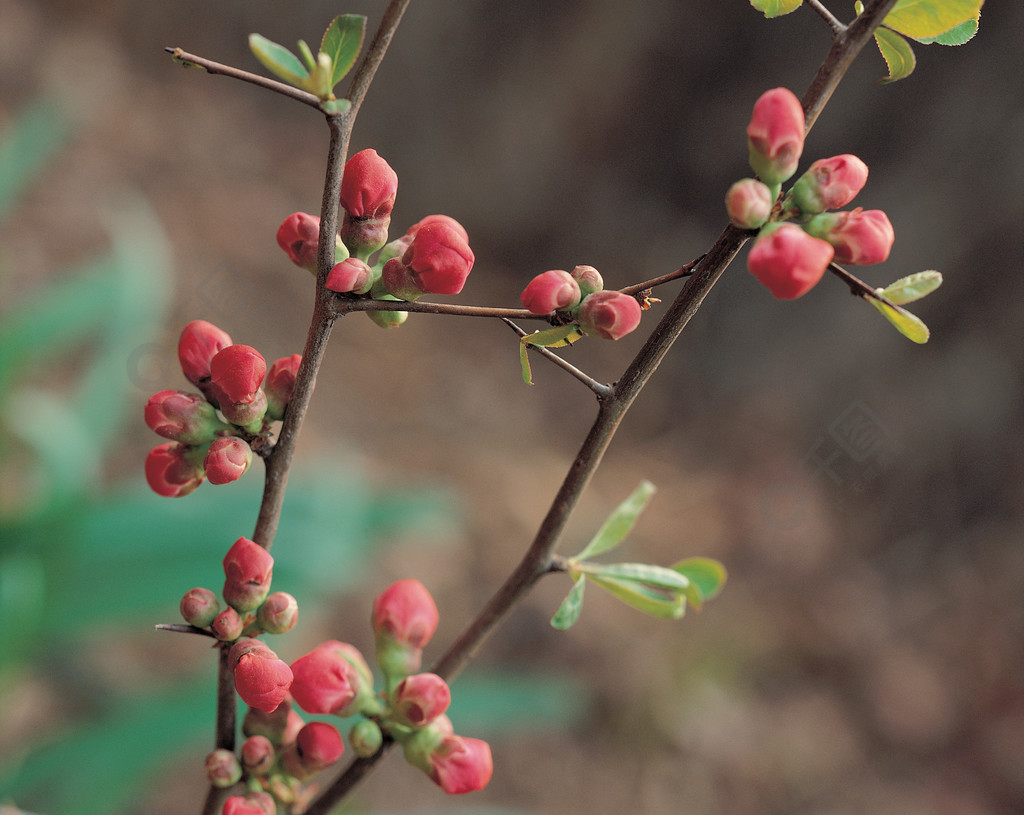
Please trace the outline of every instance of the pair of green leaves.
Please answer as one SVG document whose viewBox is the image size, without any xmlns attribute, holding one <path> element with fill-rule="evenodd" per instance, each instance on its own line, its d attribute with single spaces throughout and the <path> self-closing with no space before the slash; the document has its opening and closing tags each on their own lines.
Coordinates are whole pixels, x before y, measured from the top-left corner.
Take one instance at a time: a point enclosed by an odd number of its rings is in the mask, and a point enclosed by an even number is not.
<svg viewBox="0 0 1024 815">
<path fill-rule="evenodd" d="M 868 295 L 864 297 L 905 336 L 917 343 L 922 344 L 928 341 L 930 333 L 926 325 L 918 317 L 898 306 L 924 298 L 942 284 L 942 276 L 938 271 L 927 270 L 900 279 L 882 289 L 876 289 L 877 293 L 886 299 L 892 306 Z"/>
<path fill-rule="evenodd" d="M 520 358 L 523 380 L 528 386 L 533 384 L 531 368 L 528 357 L 528 347 L 533 346 L 550 348 L 568 346 L 584 336 L 575 322 L 569 324 L 539 331 L 520 337 Z"/>
<path fill-rule="evenodd" d="M 288 49 L 258 34 L 250 34 L 249 45 L 258 60 L 270 71 L 284 81 L 319 98 L 323 111 L 334 114 L 343 113 L 350 105 L 348 100 L 335 98 L 334 89 L 354 65 L 362 46 L 365 33 L 366 16 L 346 14 L 334 18 L 324 34 L 316 57 L 304 40 L 298 42 L 301 59 Z"/>
<path fill-rule="evenodd" d="M 582 608 L 585 587 L 588 580 L 627 604 L 649 615 L 665 619 L 677 619 L 683 616 L 687 602 L 699 609 L 704 602 L 718 594 L 727 579 L 723 564 L 709 558 L 697 557 L 685 559 L 668 568 L 642 563 L 599 564 L 585 560 L 611 550 L 622 542 L 655 491 L 653 484 L 645 480 L 609 516 L 591 541 L 575 557 L 568 559 L 568 573 L 575 583 L 551 621 L 552 626 L 563 631 L 578 621 Z"/>
<path fill-rule="evenodd" d="M 917 62 L 912 49 L 905 36 L 922 44 L 961 45 L 973 38 L 979 27 L 980 10 L 984 0 L 899 0 L 873 35 L 876 43 L 888 66 L 889 74 L 882 82 L 891 82 L 907 77 L 914 69 Z M 770 18 L 787 14 L 802 6 L 803 0 L 750 0 L 750 4 Z M 863 3 L 859 0 L 854 4 L 858 16 L 863 10 Z"/>
</svg>

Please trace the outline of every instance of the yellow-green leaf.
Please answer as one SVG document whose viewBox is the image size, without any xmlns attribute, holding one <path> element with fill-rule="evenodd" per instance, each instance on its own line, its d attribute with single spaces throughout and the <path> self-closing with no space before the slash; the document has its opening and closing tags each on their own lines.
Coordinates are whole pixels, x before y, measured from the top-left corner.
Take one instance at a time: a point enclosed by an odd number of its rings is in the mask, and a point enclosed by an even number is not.
<svg viewBox="0 0 1024 815">
<path fill-rule="evenodd" d="M 882 22 L 886 26 L 915 39 L 936 37 L 968 21 L 977 19 L 984 0 L 899 0 Z"/>
<path fill-rule="evenodd" d="M 720 592 L 727 579 L 727 573 L 723 564 L 716 560 L 704 557 L 691 557 L 674 564 L 671 568 L 689 579 L 698 590 L 700 596 L 696 600 L 688 592 L 687 596 L 693 606 L 699 609 L 703 601 L 712 599 Z"/>
<path fill-rule="evenodd" d="M 892 303 L 899 305 L 918 300 L 929 294 L 940 286 L 943 281 L 940 273 L 933 270 L 927 270 L 899 279 L 886 287 L 877 291 Z"/>
<path fill-rule="evenodd" d="M 784 15 L 792 12 L 799 8 L 803 0 L 750 0 L 752 6 L 756 9 L 764 14 L 766 18 L 771 18 Z"/>
<path fill-rule="evenodd" d="M 572 626 L 579 618 L 582 608 L 586 578 L 581 576 L 576 579 L 572 588 L 549 623 L 558 630 L 565 630 Z"/>
<path fill-rule="evenodd" d="M 881 54 L 885 60 L 889 71 L 888 77 L 881 79 L 883 83 L 893 82 L 909 76 L 913 71 L 916 65 L 916 58 L 910 45 L 901 35 L 884 28 L 878 28 L 874 33 L 874 38 Z"/>
<path fill-rule="evenodd" d="M 898 306 L 891 307 L 869 296 L 868 301 L 905 336 L 916 343 L 923 344 L 928 341 L 930 333 L 926 325 L 919 318 Z"/>
<path fill-rule="evenodd" d="M 964 44 L 974 37 L 978 31 L 980 19 L 980 15 L 974 19 L 966 21 L 944 33 L 938 36 L 929 38 L 916 38 L 923 44 L 937 44 L 951 46 L 955 46 Z"/>
<path fill-rule="evenodd" d="M 637 582 L 604 577 L 606 578 L 590 578 L 592 582 L 630 606 L 649 615 L 664 619 L 679 619 L 685 614 L 686 598 L 681 592 L 661 589 Z"/>
<path fill-rule="evenodd" d="M 259 61 L 270 71 L 283 80 L 300 88 L 309 73 L 300 60 L 293 53 L 283 46 L 273 42 L 259 34 L 253 33 L 249 38 L 250 48 Z"/>
<path fill-rule="evenodd" d="M 611 512 L 591 541 L 587 545 L 573 560 L 579 560 L 595 556 L 610 550 L 622 542 L 656 490 L 655 485 L 644 479 L 633 492 Z"/>
</svg>

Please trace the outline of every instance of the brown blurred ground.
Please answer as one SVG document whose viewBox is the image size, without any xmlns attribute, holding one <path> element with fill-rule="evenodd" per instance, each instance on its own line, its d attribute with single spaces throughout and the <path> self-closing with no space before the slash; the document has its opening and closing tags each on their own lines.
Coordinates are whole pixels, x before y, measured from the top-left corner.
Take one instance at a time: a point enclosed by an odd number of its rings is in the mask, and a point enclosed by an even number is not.
<svg viewBox="0 0 1024 815">
<path fill-rule="evenodd" d="M 592 596 L 579 627 L 558 635 L 545 623 L 568 585 L 542 585 L 479 655 L 483 664 L 535 663 L 588 676 L 599 694 L 597 715 L 578 732 L 495 742 L 495 781 L 476 801 L 539 813 L 754 813 L 1004 815 L 1024 812 L 1024 584 L 1021 367 L 1024 155 L 1019 3 L 990 0 L 978 39 L 959 49 L 918 48 L 918 73 L 885 88 L 878 54 L 863 55 L 807 143 L 808 159 L 852 151 L 868 162 L 872 176 L 856 204 L 888 211 L 898 233 L 891 261 L 863 275 L 877 286 L 923 268 L 941 269 L 946 285 L 916 308 L 934 332 L 928 346 L 914 347 L 831 279 L 798 303 L 775 303 L 737 263 L 725 276 L 630 415 L 571 528 L 567 552 L 644 476 L 661 489 L 626 551 L 630 558 L 666 563 L 693 553 L 724 559 L 732 578 L 723 598 L 677 625 L 648 620 L 606 599 Z M 374 146 L 402 179 L 394 221 L 399 230 L 431 211 L 447 212 L 467 225 L 478 263 L 460 301 L 510 306 L 532 273 L 590 262 L 616 287 L 669 271 L 705 251 L 723 225 L 722 194 L 746 169 L 742 130 L 756 95 L 777 84 L 802 92 L 826 48 L 824 25 L 808 10 L 767 23 L 744 2 L 414 2 L 359 118 L 352 149 Z M 60 93 L 81 130 L 72 147 L 0 233 L 7 272 L 0 294 L 9 303 L 44 283 L 55 269 L 102 246 L 101 217 L 128 189 L 140 190 L 164 223 L 175 253 L 177 299 L 163 338 L 168 361 L 181 323 L 202 316 L 273 358 L 302 349 L 311 281 L 283 261 L 272 235 L 285 214 L 318 208 L 327 130 L 312 112 L 253 88 L 173 66 L 161 49 L 170 45 L 254 70 L 244 37 L 255 30 L 283 43 L 315 39 L 333 13 L 363 12 L 375 23 L 383 2 L 293 4 L 0 0 L 0 128 L 40 92 Z M 405 548 L 382 563 L 376 584 L 413 570 L 438 589 L 445 639 L 484 602 L 525 547 L 594 412 L 583 388 L 538 364 L 534 389 L 520 383 L 513 338 L 502 325 L 422 316 L 387 334 L 357 315 L 338 325 L 300 453 L 355 449 L 383 484 L 397 472 L 441 478 L 467 495 L 467 530 L 449 562 Z M 446 806 L 412 774 L 387 765 L 364 787 L 361 806 L 382 811 Z M 601 378 L 614 377 L 641 339 L 579 345 L 571 358 Z M 195 812 L 202 793 L 198 767 L 138 808 L 139 813 Z M 134 468 L 152 441 L 140 423 L 127 436 L 118 464 Z M 137 406 L 175 374 L 169 362 L 138 389 Z M 367 603 L 371 589 L 338 608 L 339 625 Z M 387 458 L 373 460 L 376 440 L 387 440 Z"/>
</svg>

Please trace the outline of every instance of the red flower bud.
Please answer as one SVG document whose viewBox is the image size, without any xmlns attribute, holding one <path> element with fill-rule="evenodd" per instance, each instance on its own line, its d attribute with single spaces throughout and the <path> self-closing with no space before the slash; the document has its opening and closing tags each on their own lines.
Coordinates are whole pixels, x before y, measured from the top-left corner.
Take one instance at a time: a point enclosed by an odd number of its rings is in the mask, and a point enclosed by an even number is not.
<svg viewBox="0 0 1024 815">
<path fill-rule="evenodd" d="M 815 161 L 793 186 L 789 194 L 792 202 L 802 214 L 809 215 L 835 209 L 846 205 L 857 195 L 864 186 L 868 176 L 868 169 L 865 163 L 856 156 L 846 154 Z"/>
<path fill-rule="evenodd" d="M 267 398 L 268 406 L 266 415 L 273 420 L 279 420 L 283 418 L 285 410 L 291 398 L 297 374 L 302 358 L 298 353 L 277 360 L 271 365 L 264 382 L 264 391 Z"/>
<path fill-rule="evenodd" d="M 753 275 L 779 299 L 795 299 L 806 293 L 821 279 L 833 257 L 833 249 L 828 243 L 811 236 L 794 224 L 786 223 L 779 225 L 769 225 L 756 240 L 748 256 L 747 266 Z"/>
<path fill-rule="evenodd" d="M 636 329 L 640 322 L 642 310 L 635 298 L 615 290 L 603 290 L 589 295 L 581 302 L 577 317 L 581 331 L 586 334 L 616 340 Z"/>
<path fill-rule="evenodd" d="M 228 334 L 212 324 L 202 320 L 195 320 L 188 323 L 181 332 L 178 345 L 178 357 L 184 374 L 188 380 L 194 384 L 199 385 L 201 381 L 210 377 L 210 364 L 214 355 L 232 343 Z"/>
<path fill-rule="evenodd" d="M 603 290 L 604 286 L 603 278 L 595 267 L 587 265 L 577 265 L 573 270 L 571 274 L 573 279 L 577 281 L 581 291 L 581 299 L 594 292 Z"/>
<path fill-rule="evenodd" d="M 285 592 L 274 592 L 268 596 L 257 612 L 257 621 L 264 632 L 271 634 L 281 634 L 286 633 L 294 628 L 298 620 L 298 610 L 296 598 Z"/>
<path fill-rule="evenodd" d="M 287 663 L 279 659 L 273 651 L 262 643 L 254 639 L 240 640 L 230 650 L 228 659 L 233 673 L 236 690 L 244 702 L 250 706 L 268 713 L 273 712 L 287 696 L 289 687 L 292 682 L 292 673 Z"/>
<path fill-rule="evenodd" d="M 556 310 L 570 308 L 579 303 L 581 296 L 580 286 L 570 273 L 562 270 L 549 270 L 534 277 L 524 290 L 520 298 L 525 308 L 534 314 L 547 314 Z"/>
<path fill-rule="evenodd" d="M 275 815 L 277 809 L 273 798 L 270 794 L 263 792 L 252 792 L 242 796 L 231 796 L 226 799 L 220 815 Z"/>
<path fill-rule="evenodd" d="M 759 181 L 747 178 L 735 182 L 728 190 L 726 196 L 726 208 L 732 223 L 742 229 L 756 229 L 761 227 L 767 220 L 771 213 L 774 203 L 772 192 L 766 185 Z"/>
<path fill-rule="evenodd" d="M 204 460 L 204 467 L 207 477 L 211 484 L 218 485 L 229 483 L 237 480 L 246 472 L 252 461 L 253 455 L 250 446 L 243 439 L 233 436 L 219 437 L 212 443 Z"/>
<path fill-rule="evenodd" d="M 262 735 L 253 735 L 246 739 L 241 748 L 241 763 L 250 776 L 266 775 L 272 767 L 276 759 L 276 751 L 270 739 Z"/>
<path fill-rule="evenodd" d="M 396 199 L 398 182 L 397 175 L 387 162 L 372 149 L 365 149 L 353 155 L 345 164 L 341 186 L 340 197 L 341 207 L 354 218 L 381 218 L 390 216 Z"/>
<path fill-rule="evenodd" d="M 238 611 L 243 613 L 254 610 L 263 603 L 269 591 L 272 577 L 273 557 L 263 547 L 241 536 L 228 551 L 223 561 L 226 578 L 222 594 L 226 602 Z"/>
<path fill-rule="evenodd" d="M 366 691 L 372 694 L 372 676 L 361 654 L 351 645 L 337 641 L 327 641 L 310 652 L 294 661 L 291 666 L 294 679 L 291 689 L 292 696 L 297 704 L 308 713 L 319 714 L 334 714 L 344 717 L 357 712 L 365 698 Z"/>
<path fill-rule="evenodd" d="M 207 756 L 205 762 L 205 768 L 207 776 L 213 786 L 220 788 L 227 788 L 232 786 L 240 780 L 242 775 L 242 768 L 234 753 L 230 750 L 224 749 L 216 749 Z"/>
<path fill-rule="evenodd" d="M 475 257 L 466 240 L 460 232 L 446 222 L 435 220 L 418 227 L 412 243 L 401 259 L 403 264 L 407 268 L 420 292 L 440 294 L 458 294 L 462 289 L 475 261 Z"/>
<path fill-rule="evenodd" d="M 493 771 L 492 755 L 488 743 L 478 739 L 450 735 L 444 737 L 439 746 L 429 755 L 432 768 L 431 778 L 449 795 L 462 794 L 482 790 L 490 781 Z"/>
<path fill-rule="evenodd" d="M 219 612 L 219 602 L 215 593 L 208 589 L 199 587 L 191 589 L 183 596 L 179 606 L 180 612 L 185 621 L 189 624 L 200 628 L 204 628 L 210 625 Z"/>
<path fill-rule="evenodd" d="M 425 726 L 447 710 L 451 701 L 451 694 L 448 684 L 439 676 L 432 673 L 422 673 L 406 677 L 397 685 L 391 695 L 391 702 L 394 718 L 402 723 L 417 727 Z"/>
<path fill-rule="evenodd" d="M 345 750 L 341 735 L 333 725 L 323 722 L 312 722 L 305 725 L 299 732 L 295 741 L 282 756 L 282 763 L 290 774 L 300 779 L 306 778 L 330 766 L 339 760 Z"/>
<path fill-rule="evenodd" d="M 864 210 L 858 208 L 848 212 L 824 213 L 811 218 L 805 226 L 808 233 L 829 242 L 835 248 L 835 262 L 863 265 L 879 263 L 887 259 L 895 238 L 893 227 L 885 213 L 880 210 Z"/>
<path fill-rule="evenodd" d="M 357 258 L 349 258 L 344 261 L 335 265 L 328 275 L 325 285 L 328 290 L 341 293 L 367 294 L 370 290 L 374 281 L 373 271 L 365 262 Z"/>
<path fill-rule="evenodd" d="M 159 435 L 187 445 L 200 445 L 213 439 L 217 431 L 227 429 L 226 425 L 218 419 L 215 409 L 203 396 L 174 390 L 164 390 L 153 395 L 146 404 L 144 414 L 146 424 Z"/>
<path fill-rule="evenodd" d="M 168 442 L 152 449 L 148 454 L 145 461 L 145 473 L 148 485 L 158 494 L 167 497 L 179 497 L 189 494 L 201 484 L 205 477 L 201 464 L 196 462 L 189 455 L 193 448 L 174 442 Z"/>
<path fill-rule="evenodd" d="M 250 403 L 255 399 L 265 376 L 267 368 L 265 358 L 252 347 L 244 345 L 231 345 L 219 351 L 212 359 L 210 365 L 211 382 L 217 390 L 218 398 L 222 395 L 231 403 Z"/>
<path fill-rule="evenodd" d="M 282 223 L 277 232 L 277 242 L 294 264 L 315 274 L 317 269 L 317 255 L 320 221 L 318 217 L 301 212 L 296 212 L 286 218 Z"/>
<path fill-rule="evenodd" d="M 211 623 L 211 629 L 218 640 L 225 642 L 233 642 L 241 636 L 245 627 L 245 622 L 239 613 L 233 608 L 229 606 L 215 616 Z"/>
<path fill-rule="evenodd" d="M 776 184 L 785 181 L 795 172 L 804 146 L 805 116 L 799 99 L 787 88 L 775 88 L 764 93 L 755 104 L 750 122 L 747 128 L 750 165 L 765 184 Z"/>
<path fill-rule="evenodd" d="M 418 648 L 424 647 L 433 635 L 439 622 L 439 614 L 431 594 L 419 580 L 405 579 L 395 582 L 376 598 L 373 605 L 372 620 L 375 635 Z"/>
<path fill-rule="evenodd" d="M 434 214 L 426 216 L 408 229 L 405 234 L 405 238 L 413 238 L 421 227 L 431 224 L 443 224 L 448 226 L 457 232 L 464 242 L 468 244 L 469 240 L 467 231 L 460 222 L 449 216 L 441 214 Z"/>
</svg>

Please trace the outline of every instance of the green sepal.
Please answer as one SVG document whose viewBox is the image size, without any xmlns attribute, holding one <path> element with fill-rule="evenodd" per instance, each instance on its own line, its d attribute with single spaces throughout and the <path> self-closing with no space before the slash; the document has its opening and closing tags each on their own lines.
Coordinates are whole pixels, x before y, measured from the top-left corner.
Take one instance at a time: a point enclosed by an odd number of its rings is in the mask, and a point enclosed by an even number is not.
<svg viewBox="0 0 1024 815">
<path fill-rule="evenodd" d="M 936 38 L 949 32 L 967 22 L 978 20 L 983 0 L 899 0 L 883 20 L 885 26 L 909 37 L 916 39 Z"/>
<path fill-rule="evenodd" d="M 751 5 L 756 9 L 764 14 L 765 18 L 771 18 L 788 14 L 794 11 L 802 5 L 803 0 L 750 0 Z"/>
<path fill-rule="evenodd" d="M 309 72 L 298 58 L 290 50 L 258 34 L 254 33 L 249 36 L 250 48 L 259 61 L 270 71 L 283 80 L 297 87 L 302 87 L 309 76 Z"/>
<path fill-rule="evenodd" d="M 883 83 L 894 82 L 907 77 L 913 72 L 916 66 L 916 58 L 910 44 L 900 34 L 885 28 L 879 27 L 874 33 L 874 39 L 879 50 L 888 67 L 889 75 L 880 80 Z"/>
<path fill-rule="evenodd" d="M 621 543 L 632 528 L 637 518 L 646 506 L 657 488 L 650 482 L 644 479 L 631 494 L 612 511 L 596 534 L 581 552 L 572 559 L 581 560 L 601 554 L 612 549 Z"/>
<path fill-rule="evenodd" d="M 930 336 L 929 330 L 922 320 L 899 306 L 892 307 L 873 298 L 867 296 L 868 301 L 906 337 L 916 343 L 923 344 L 927 342 Z"/>
<path fill-rule="evenodd" d="M 719 594 L 727 579 L 727 573 L 725 567 L 719 561 L 704 557 L 691 557 L 674 564 L 671 568 L 689 579 L 693 591 L 686 594 L 688 601 L 697 609 L 701 608 L 703 602 L 712 599 Z"/>
<path fill-rule="evenodd" d="M 363 44 L 367 19 L 364 15 L 344 14 L 335 18 L 325 31 L 319 50 L 331 57 L 333 66 L 330 81 L 331 90 L 349 72 L 355 63 Z"/>
<path fill-rule="evenodd" d="M 685 613 L 686 598 L 682 591 L 673 591 L 639 582 L 608 577 L 595 577 L 591 576 L 590 580 L 623 602 L 644 613 L 663 619 L 680 619 Z"/>
<path fill-rule="evenodd" d="M 900 305 L 918 300 L 926 296 L 938 288 L 943 282 L 941 273 L 933 270 L 927 270 L 899 279 L 883 289 L 879 289 L 877 292 L 896 305 Z"/>
<path fill-rule="evenodd" d="M 581 575 L 575 579 L 574 585 L 550 621 L 551 626 L 559 630 L 566 630 L 576 623 L 580 615 L 583 603 L 586 578 Z"/>
</svg>

